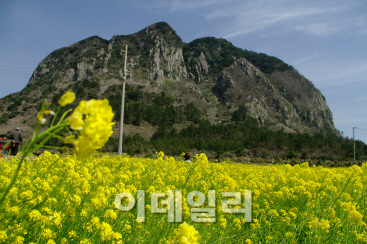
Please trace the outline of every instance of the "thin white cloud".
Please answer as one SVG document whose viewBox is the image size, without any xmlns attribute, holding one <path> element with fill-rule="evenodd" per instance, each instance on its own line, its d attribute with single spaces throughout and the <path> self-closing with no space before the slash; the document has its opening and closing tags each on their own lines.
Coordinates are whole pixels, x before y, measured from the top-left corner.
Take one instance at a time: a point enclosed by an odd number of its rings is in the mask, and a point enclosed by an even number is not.
<svg viewBox="0 0 367 244">
<path fill-rule="evenodd" d="M 216 5 L 222 2 L 224 2 L 223 0 L 219 0 L 215 1 L 211 0 L 205 0 L 199 1 L 195 0 L 185 1 L 173 0 L 175 1 L 168 1 L 171 11 L 176 12 L 176 11 L 189 10 L 199 9 L 205 7 L 211 6 L 212 5 Z"/>
<path fill-rule="evenodd" d="M 200 0 L 202 1 L 194 0 L 186 0 L 188 1 L 175 0 L 169 1 L 171 0 L 166 0 L 162 1 L 153 1 L 144 4 L 138 5 L 139 8 L 158 9 L 168 10 L 171 12 L 177 12 L 181 11 L 194 10 L 203 8 L 214 5 L 217 5 L 223 2 L 226 2 L 226 0 L 219 0 L 215 1 L 211 0 Z"/>
<path fill-rule="evenodd" d="M 314 53 L 314 54 L 307 56 L 294 62 L 292 62 L 292 65 L 297 65 L 308 61 L 313 59 L 318 56 L 320 55 L 318 53 Z"/>
<path fill-rule="evenodd" d="M 333 65 L 341 68 L 336 69 L 332 66 L 327 67 L 323 65 L 322 69 L 318 69 L 315 74 L 313 80 L 318 80 L 319 84 L 323 84 L 323 86 L 333 86 L 343 84 L 347 84 L 361 81 L 361 77 L 367 77 L 367 59 L 362 61 L 347 64 L 343 63 L 335 64 Z M 313 72 L 308 72 L 311 73 Z"/>
<path fill-rule="evenodd" d="M 253 2 L 246 2 L 237 2 L 238 5 L 231 4 L 208 14 L 204 15 L 207 20 L 217 20 L 221 18 L 228 18 L 232 19 L 227 23 L 230 27 L 224 37 L 225 38 L 231 38 L 257 31 L 263 30 L 267 28 L 271 28 L 278 27 L 278 25 L 282 24 L 281 28 L 287 28 L 290 30 L 298 29 L 316 35 L 324 35 L 340 31 L 337 25 L 333 25 L 332 21 L 324 17 L 327 16 L 336 16 L 343 12 L 348 11 L 350 7 L 342 5 L 329 7 L 324 4 L 319 4 L 315 7 L 313 3 L 306 6 L 293 1 L 269 1 L 261 2 L 257 1 Z"/>
<path fill-rule="evenodd" d="M 312 23 L 314 24 L 303 25 L 297 26 L 295 29 L 299 31 L 304 31 L 314 35 L 321 36 L 326 36 L 340 31 L 340 28 L 334 26 L 334 27 L 331 26 L 327 23 Z"/>
</svg>

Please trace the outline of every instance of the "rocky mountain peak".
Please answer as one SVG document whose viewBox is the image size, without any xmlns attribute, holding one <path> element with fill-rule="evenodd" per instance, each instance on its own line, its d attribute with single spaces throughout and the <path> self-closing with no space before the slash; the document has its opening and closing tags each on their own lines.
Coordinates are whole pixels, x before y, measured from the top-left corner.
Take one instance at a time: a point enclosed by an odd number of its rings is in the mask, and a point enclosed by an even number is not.
<svg viewBox="0 0 367 244">
<path fill-rule="evenodd" d="M 2 99 L 0 103 L 4 116 L 15 118 L 21 114 L 22 109 L 38 106 L 43 97 L 55 102 L 60 94 L 69 88 L 75 90 L 81 98 L 92 98 L 107 97 L 106 92 L 110 92 L 112 87 L 122 83 L 125 49 L 128 44 L 127 76 L 128 83 L 146 92 L 157 93 L 165 92 L 175 101 L 173 106 L 182 106 L 188 103 L 195 103 L 213 124 L 228 118 L 229 114 L 241 106 L 245 108 L 249 116 L 257 120 L 259 125 L 276 128 L 283 125 L 291 131 L 306 131 L 319 130 L 326 127 L 334 129 L 332 114 L 319 90 L 308 80 L 297 72 L 294 68 L 275 57 L 238 48 L 224 39 L 208 37 L 198 39 L 186 44 L 166 22 L 159 22 L 151 25 L 132 35 L 116 35 L 108 40 L 93 36 L 54 51 L 42 60 L 32 75 L 26 88 L 17 95 L 18 106 L 7 109 L 10 105 L 8 100 Z"/>
</svg>

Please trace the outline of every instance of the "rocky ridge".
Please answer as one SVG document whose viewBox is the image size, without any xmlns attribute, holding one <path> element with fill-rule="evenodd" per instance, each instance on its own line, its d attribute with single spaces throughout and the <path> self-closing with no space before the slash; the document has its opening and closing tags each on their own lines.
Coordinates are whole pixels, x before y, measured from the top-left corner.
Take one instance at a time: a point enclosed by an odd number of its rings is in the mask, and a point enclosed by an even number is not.
<svg viewBox="0 0 367 244">
<path fill-rule="evenodd" d="M 276 58 L 237 48 L 224 39 L 210 38 L 202 38 L 186 44 L 167 23 L 159 22 L 131 35 L 115 36 L 109 41 L 96 36 L 91 37 L 55 51 L 49 55 L 38 65 L 25 88 L 21 91 L 1 99 L 0 104 L 2 123 L 9 126 L 17 122 L 34 120 L 36 112 L 43 98 L 52 100 L 58 93 L 86 80 L 96 87 L 85 88 L 90 97 L 101 97 L 110 86 L 122 84 L 125 48 L 128 44 L 127 81 L 130 85 L 142 87 L 144 91 L 156 93 L 164 91 L 170 94 L 177 106 L 190 102 L 195 103 L 212 123 L 230 120 L 230 113 L 243 104 L 249 115 L 258 120 L 259 125 L 274 128 L 282 127 L 292 131 L 306 132 L 331 128 L 335 130 L 332 114 L 321 92 L 308 80 L 290 66 Z M 28 125 L 30 132 L 32 123 Z"/>
</svg>

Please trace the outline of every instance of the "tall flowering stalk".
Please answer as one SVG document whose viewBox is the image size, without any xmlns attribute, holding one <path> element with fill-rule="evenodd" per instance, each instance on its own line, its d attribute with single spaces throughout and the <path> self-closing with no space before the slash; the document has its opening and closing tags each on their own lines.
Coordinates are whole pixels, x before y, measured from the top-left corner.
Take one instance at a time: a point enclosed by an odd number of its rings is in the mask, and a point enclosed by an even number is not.
<svg viewBox="0 0 367 244">
<path fill-rule="evenodd" d="M 63 148 L 45 145 L 51 138 L 55 137 L 63 141 L 64 144 L 73 144 L 75 152 L 79 158 L 85 158 L 90 154 L 103 147 L 113 133 L 112 128 L 113 124 L 112 120 L 114 115 L 107 99 L 97 100 L 82 101 L 74 110 L 70 109 L 63 113 L 58 122 L 55 124 L 56 118 L 59 113 L 61 108 L 75 101 L 75 94 L 70 90 L 62 96 L 58 102 L 59 106 L 56 113 L 48 109 L 51 103 L 46 104 L 46 100 L 43 101 L 41 109 L 37 116 L 37 120 L 32 138 L 28 139 L 22 149 L 23 154 L 19 161 L 16 169 L 11 181 L 3 193 L 0 199 L 0 212 L 4 205 L 6 197 L 13 186 L 16 180 L 25 158 L 29 154 L 41 148 L 66 149 L 66 147 Z M 46 122 L 44 115 L 50 115 L 54 116 L 49 128 L 41 133 L 39 132 L 40 126 Z M 73 113 L 68 117 L 66 116 L 71 112 Z M 73 133 L 68 127 L 75 131 Z"/>
</svg>

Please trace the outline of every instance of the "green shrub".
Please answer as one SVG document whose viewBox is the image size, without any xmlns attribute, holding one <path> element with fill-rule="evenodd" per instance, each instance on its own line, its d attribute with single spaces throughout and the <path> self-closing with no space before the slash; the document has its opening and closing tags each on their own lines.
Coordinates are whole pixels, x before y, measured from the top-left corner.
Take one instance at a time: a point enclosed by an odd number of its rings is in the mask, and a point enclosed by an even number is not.
<svg viewBox="0 0 367 244">
<path fill-rule="evenodd" d="M 18 111 L 12 111 L 9 116 L 9 119 L 16 117 L 20 112 Z"/>
<path fill-rule="evenodd" d="M 0 124 L 5 124 L 9 119 L 9 115 L 5 113 L 3 113 L 0 118 Z"/>
<path fill-rule="evenodd" d="M 12 104 L 11 104 L 7 107 L 7 111 L 12 111 L 17 109 L 19 107 L 14 103 Z"/>
</svg>

